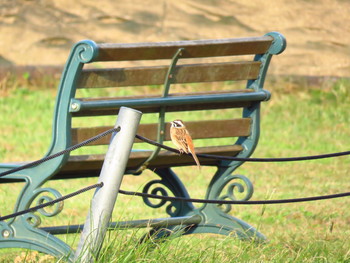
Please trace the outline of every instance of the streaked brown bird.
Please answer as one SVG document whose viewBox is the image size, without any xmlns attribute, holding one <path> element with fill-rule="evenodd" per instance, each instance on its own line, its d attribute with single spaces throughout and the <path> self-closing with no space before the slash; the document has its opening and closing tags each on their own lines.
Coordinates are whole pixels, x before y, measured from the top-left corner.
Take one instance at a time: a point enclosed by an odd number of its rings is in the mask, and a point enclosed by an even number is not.
<svg viewBox="0 0 350 263">
<path fill-rule="evenodd" d="M 178 149 L 180 153 L 184 153 L 185 152 L 186 154 L 191 153 L 199 169 L 201 168 L 200 163 L 195 152 L 193 142 L 188 130 L 186 128 L 184 124 L 181 120 L 178 119 L 171 122 L 170 132 L 170 136 L 173 143 Z"/>
</svg>

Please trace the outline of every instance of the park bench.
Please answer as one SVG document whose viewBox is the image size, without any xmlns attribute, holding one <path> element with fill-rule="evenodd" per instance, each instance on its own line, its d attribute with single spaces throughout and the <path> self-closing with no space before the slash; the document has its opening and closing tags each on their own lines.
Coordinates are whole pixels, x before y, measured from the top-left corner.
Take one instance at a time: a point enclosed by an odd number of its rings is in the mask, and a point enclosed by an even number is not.
<svg viewBox="0 0 350 263">
<path fill-rule="evenodd" d="M 183 119 L 194 140 L 197 153 L 212 154 L 226 156 L 250 157 L 258 143 L 260 122 L 260 103 L 270 99 L 270 93 L 263 89 L 265 78 L 272 55 L 282 53 L 286 46 L 286 42 L 282 34 L 272 32 L 260 37 L 228 39 L 126 44 L 98 44 L 89 40 L 79 42 L 72 49 L 63 72 L 57 96 L 53 122 L 52 142 L 46 155 L 54 154 L 111 128 L 108 116 L 115 118 L 122 105 L 141 111 L 144 115 L 138 130 L 138 134 L 161 143 L 166 143 L 170 140 L 169 131 L 169 122 L 175 119 Z M 43 194 L 51 194 L 56 198 L 61 196 L 59 192 L 59 183 L 56 189 L 42 187 L 45 182 L 52 180 L 99 176 L 104 159 L 104 152 L 110 141 L 110 135 L 86 147 L 89 152 L 69 153 L 35 166 L 1 178 L 2 182 L 20 180 L 26 182 L 14 210 L 19 211 L 32 206 L 33 202 Z M 162 226 L 156 225 L 152 231 L 157 230 L 160 237 L 186 223 L 175 218 L 190 220 L 183 234 L 198 233 L 214 233 L 228 235 L 234 234 L 240 238 L 250 238 L 265 239 L 263 235 L 243 221 L 228 214 L 230 207 L 207 204 L 199 208 L 194 207 L 192 203 L 173 201 L 154 203 L 144 197 L 144 203 L 153 208 L 164 209 L 170 217 L 168 222 Z M 143 192 L 184 197 L 190 196 L 180 178 L 172 168 L 180 166 L 191 166 L 193 176 L 199 173 L 191 156 L 178 154 L 147 145 L 139 140 L 135 140 L 135 148 L 131 152 L 125 173 L 139 175 L 146 169 L 153 171 L 160 179 L 150 181 L 144 187 Z M 0 247 L 20 247 L 34 249 L 57 256 L 69 253 L 70 249 L 65 243 L 51 234 L 73 232 L 77 230 L 46 228 L 39 228 L 39 215 L 30 213 L 5 222 L 0 222 Z M 205 199 L 237 199 L 233 192 L 237 189 L 243 192 L 242 200 L 248 200 L 253 194 L 253 185 L 246 176 L 231 174 L 244 163 L 242 161 L 199 158 L 202 166 L 213 166 L 218 168 L 207 187 Z M 0 164 L 0 172 L 16 167 L 20 164 Z M 40 211 L 42 216 L 53 216 L 59 213 L 60 208 L 51 213 Z M 195 112 L 199 115 L 188 115 L 188 112 Z M 179 86 L 174 93 L 172 87 Z M 214 88 L 207 83 L 214 83 Z M 190 116 L 197 116 L 193 121 Z"/>
</svg>

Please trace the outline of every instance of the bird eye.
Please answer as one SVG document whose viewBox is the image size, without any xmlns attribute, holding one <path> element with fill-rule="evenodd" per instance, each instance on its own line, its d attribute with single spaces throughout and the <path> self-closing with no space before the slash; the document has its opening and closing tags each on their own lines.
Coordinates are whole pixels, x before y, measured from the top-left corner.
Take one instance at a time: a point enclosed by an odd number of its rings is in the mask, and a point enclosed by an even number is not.
<svg viewBox="0 0 350 263">
<path fill-rule="evenodd" d="M 172 122 L 171 122 L 173 127 L 179 128 L 183 127 L 183 125 L 181 121 L 176 120 Z"/>
</svg>

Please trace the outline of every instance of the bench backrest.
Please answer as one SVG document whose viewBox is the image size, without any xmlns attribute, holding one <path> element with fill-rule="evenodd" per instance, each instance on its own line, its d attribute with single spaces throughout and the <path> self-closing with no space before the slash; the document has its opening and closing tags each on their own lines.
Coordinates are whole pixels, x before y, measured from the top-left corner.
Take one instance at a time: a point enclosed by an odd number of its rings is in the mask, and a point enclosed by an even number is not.
<svg viewBox="0 0 350 263">
<path fill-rule="evenodd" d="M 281 34 L 273 32 L 261 37 L 230 39 L 127 44 L 98 44 L 88 40 L 77 43 L 72 50 L 62 75 L 55 111 L 53 127 L 53 140 L 48 154 L 59 151 L 108 129 L 113 123 L 120 107 L 125 106 L 137 109 L 145 113 L 150 113 L 150 117 L 144 117 L 138 133 L 144 136 L 161 142 L 170 140 L 168 122 L 174 119 L 184 119 L 194 139 L 213 138 L 238 137 L 237 143 L 247 143 L 253 151 L 259 135 L 259 106 L 261 101 L 269 100 L 270 95 L 263 87 L 266 74 L 272 55 L 281 53 L 285 49 L 286 43 L 284 38 Z M 190 122 L 189 117 L 184 111 L 202 111 L 212 110 Z M 243 110 L 243 115 L 237 115 L 227 118 L 226 109 L 238 109 Z M 95 121 L 98 116 L 113 116 L 106 127 L 105 121 Z M 57 160 L 57 169 L 67 160 L 68 155 Z M 109 144 L 109 138 L 105 138 L 92 145 Z M 244 88 L 237 88 L 236 81 L 245 81 Z M 178 88 L 173 93 L 171 87 L 176 84 L 187 85 Z M 208 88 L 204 83 L 215 83 L 215 87 Z M 225 89 L 218 88 L 218 82 L 224 83 Z M 85 117 L 93 117 L 84 122 L 80 120 Z M 193 85 L 188 83 L 203 83 L 203 85 Z"/>
</svg>

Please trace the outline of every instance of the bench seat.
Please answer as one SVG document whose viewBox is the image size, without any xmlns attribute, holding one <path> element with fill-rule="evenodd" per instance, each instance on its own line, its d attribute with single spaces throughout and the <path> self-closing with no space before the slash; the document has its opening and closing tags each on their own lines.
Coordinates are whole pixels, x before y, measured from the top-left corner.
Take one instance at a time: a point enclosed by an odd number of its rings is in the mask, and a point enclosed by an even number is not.
<svg viewBox="0 0 350 263">
<path fill-rule="evenodd" d="M 94 155 L 86 155 L 70 156 L 67 163 L 63 167 L 54 177 L 53 179 L 60 179 L 75 178 L 99 176 L 105 155 L 101 154 Z M 147 168 L 151 169 L 169 167 L 182 166 L 195 165 L 192 157 L 187 155 L 179 155 L 173 152 L 167 151 L 161 151 L 155 159 L 151 161 Z M 227 146 L 221 146 L 199 147 L 196 148 L 196 152 L 200 154 L 210 154 L 226 156 L 236 156 L 243 149 L 241 145 L 229 145 Z M 127 166 L 127 170 L 132 170 L 138 168 L 138 166 L 152 154 L 152 150 L 142 150 L 138 151 L 136 150 L 131 153 Z M 202 165 L 217 165 L 219 161 L 206 158 L 199 158 Z"/>
</svg>

